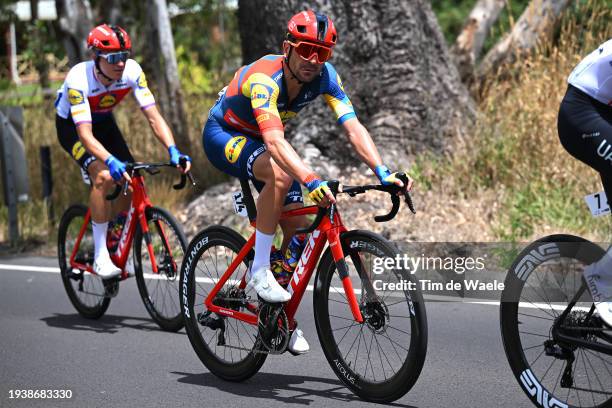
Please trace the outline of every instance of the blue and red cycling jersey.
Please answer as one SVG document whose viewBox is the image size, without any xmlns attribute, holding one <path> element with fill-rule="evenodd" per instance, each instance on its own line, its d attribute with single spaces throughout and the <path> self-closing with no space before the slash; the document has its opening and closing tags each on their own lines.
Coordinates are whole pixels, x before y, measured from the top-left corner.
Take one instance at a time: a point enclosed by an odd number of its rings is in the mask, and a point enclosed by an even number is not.
<svg viewBox="0 0 612 408">
<path fill-rule="evenodd" d="M 270 129 L 284 129 L 283 124 L 320 95 L 323 95 L 327 103 L 335 114 L 339 124 L 356 116 L 351 102 L 344 91 L 342 83 L 334 67 L 329 63 L 325 63 L 319 76 L 309 83 L 305 83 L 297 97 L 290 104 L 288 100 L 287 88 L 284 83 L 283 72 L 283 55 L 267 55 L 249 65 L 243 67 L 239 69 L 217 103 L 211 110 L 210 117 L 215 119 L 222 126 L 242 132 L 250 136 L 260 138 L 263 131 Z"/>
</svg>

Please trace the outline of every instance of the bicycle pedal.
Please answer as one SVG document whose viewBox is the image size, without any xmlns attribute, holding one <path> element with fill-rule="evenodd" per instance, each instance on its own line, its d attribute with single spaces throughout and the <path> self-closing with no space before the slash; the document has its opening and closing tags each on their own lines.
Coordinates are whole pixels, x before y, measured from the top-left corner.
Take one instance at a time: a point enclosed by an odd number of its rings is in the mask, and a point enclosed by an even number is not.
<svg viewBox="0 0 612 408">
<path fill-rule="evenodd" d="M 103 284 L 105 289 L 105 293 L 104 296 L 108 298 L 112 298 L 116 297 L 119 291 L 119 285 L 120 279 L 118 278 L 111 278 L 113 279 L 103 280 Z"/>
</svg>

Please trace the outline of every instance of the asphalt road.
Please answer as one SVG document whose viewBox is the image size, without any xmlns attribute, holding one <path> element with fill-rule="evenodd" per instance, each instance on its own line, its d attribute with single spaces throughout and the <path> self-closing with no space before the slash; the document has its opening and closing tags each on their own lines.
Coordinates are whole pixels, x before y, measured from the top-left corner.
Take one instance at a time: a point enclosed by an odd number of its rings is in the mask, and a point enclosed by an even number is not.
<svg viewBox="0 0 612 408">
<path fill-rule="evenodd" d="M 57 267 L 55 258 L 0 258 L 0 407 L 28 407 L 32 406 L 83 407 L 159 406 L 190 407 L 278 407 L 286 405 L 321 407 L 359 407 L 371 405 L 355 397 L 334 375 L 321 350 L 312 318 L 312 295 L 308 291 L 296 316 L 312 348 L 309 354 L 296 357 L 287 354 L 269 357 L 259 373 L 246 382 L 240 384 L 225 382 L 210 374 L 197 358 L 183 329 L 178 333 L 162 332 L 150 319 L 139 297 L 135 281 L 131 279 L 122 283 L 119 295 L 113 300 L 105 316 L 94 321 L 80 317 L 69 302 L 58 272 L 40 272 L 17 270 L 9 265 Z M 531 407 L 512 375 L 504 355 L 499 330 L 498 307 L 491 305 L 427 302 L 429 333 L 428 353 L 423 371 L 415 387 L 404 397 L 392 405 L 400 407 Z M 46 389 L 71 390 L 73 398 L 52 400 L 10 399 L 10 390 Z"/>
</svg>

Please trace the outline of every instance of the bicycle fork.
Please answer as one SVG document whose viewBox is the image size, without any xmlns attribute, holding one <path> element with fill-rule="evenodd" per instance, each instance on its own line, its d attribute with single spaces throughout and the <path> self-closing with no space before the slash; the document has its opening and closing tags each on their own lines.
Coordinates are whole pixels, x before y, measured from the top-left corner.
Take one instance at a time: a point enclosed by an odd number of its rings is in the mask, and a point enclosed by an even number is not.
<svg viewBox="0 0 612 408">
<path fill-rule="evenodd" d="M 328 231 L 327 236 L 334 261 L 339 275 L 352 313 L 355 320 L 359 323 L 363 323 L 364 321 L 359 305 L 355 295 L 353 286 L 349 276 L 348 266 L 345 260 L 339 235 L 339 229 L 334 227 Z"/>
</svg>

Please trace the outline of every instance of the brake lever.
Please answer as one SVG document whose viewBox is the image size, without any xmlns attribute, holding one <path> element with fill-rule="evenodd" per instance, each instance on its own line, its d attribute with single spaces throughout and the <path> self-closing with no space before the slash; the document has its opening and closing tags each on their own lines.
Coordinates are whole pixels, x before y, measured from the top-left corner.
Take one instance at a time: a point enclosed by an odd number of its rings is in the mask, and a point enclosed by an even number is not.
<svg viewBox="0 0 612 408">
<path fill-rule="evenodd" d="M 407 204 L 410 210 L 413 214 L 417 214 L 410 194 L 407 190 L 403 192 L 403 194 L 405 203 Z M 401 172 L 399 173 L 398 174 L 398 178 L 404 183 L 404 187 L 408 185 L 408 177 L 406 173 Z"/>
</svg>

